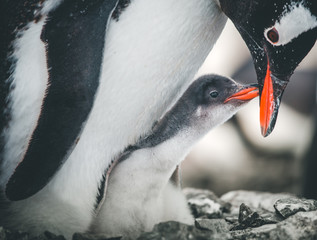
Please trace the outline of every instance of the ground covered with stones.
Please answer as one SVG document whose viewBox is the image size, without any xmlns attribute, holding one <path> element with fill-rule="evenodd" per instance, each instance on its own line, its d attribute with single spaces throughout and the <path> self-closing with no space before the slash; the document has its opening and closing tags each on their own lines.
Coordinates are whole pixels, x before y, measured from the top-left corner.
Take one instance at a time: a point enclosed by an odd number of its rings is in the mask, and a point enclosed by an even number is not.
<svg viewBox="0 0 317 240">
<path fill-rule="evenodd" d="M 276 194 L 260 192 L 244 191 L 233 191 L 225 194 L 219 198 L 213 193 L 207 190 L 191 189 L 184 189 L 190 207 L 195 217 L 195 226 L 192 226 L 173 221 L 157 224 L 151 232 L 144 233 L 137 239 L 142 240 L 185 239 L 196 239 L 200 240 L 205 239 L 216 240 L 239 239 L 243 240 L 256 239 L 285 240 L 312 239 L 317 239 L 317 200 L 299 198 L 291 194 L 284 193 Z M 38 237 L 32 238 L 26 233 L 16 231 L 12 231 L 0 227 L 0 240 L 64 240 L 64 236 L 57 236 L 49 232 L 45 232 Z M 119 236 L 116 238 L 107 238 L 106 236 L 75 233 L 72 240 L 112 240 L 123 239 Z"/>
</svg>

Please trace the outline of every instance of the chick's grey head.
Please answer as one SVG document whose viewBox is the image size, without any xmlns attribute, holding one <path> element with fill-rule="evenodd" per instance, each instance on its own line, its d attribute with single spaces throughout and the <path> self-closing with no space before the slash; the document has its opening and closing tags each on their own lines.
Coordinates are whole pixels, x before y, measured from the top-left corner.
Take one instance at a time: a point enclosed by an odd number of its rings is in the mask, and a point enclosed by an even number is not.
<svg viewBox="0 0 317 240">
<path fill-rule="evenodd" d="M 188 122 L 190 126 L 200 125 L 210 129 L 226 121 L 231 117 L 244 105 L 250 100 L 258 96 L 258 88 L 253 85 L 242 85 L 228 78 L 217 75 L 206 75 L 197 79 L 187 90 L 179 101 L 183 108 L 184 118 L 189 118 Z M 185 115 L 187 111 L 187 117 Z"/>
</svg>

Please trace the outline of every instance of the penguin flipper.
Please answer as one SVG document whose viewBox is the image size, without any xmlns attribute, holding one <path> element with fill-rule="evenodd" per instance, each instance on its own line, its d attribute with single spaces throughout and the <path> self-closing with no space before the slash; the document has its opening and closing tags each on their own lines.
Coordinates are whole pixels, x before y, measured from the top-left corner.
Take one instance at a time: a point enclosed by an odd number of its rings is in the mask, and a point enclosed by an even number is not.
<svg viewBox="0 0 317 240">
<path fill-rule="evenodd" d="M 46 95 L 43 101 L 41 113 L 24 157 L 7 183 L 5 192 L 8 199 L 13 201 L 25 199 L 35 194 L 45 186 L 65 161 L 72 151 L 79 139 L 83 128 L 93 105 L 96 92 L 99 85 L 100 72 L 107 25 L 111 15 L 117 4 L 118 0 L 80 0 L 70 1 L 65 0 L 57 9 L 49 14 L 47 21 L 42 31 L 41 38 L 46 44 L 47 60 L 49 75 L 49 82 Z"/>
</svg>

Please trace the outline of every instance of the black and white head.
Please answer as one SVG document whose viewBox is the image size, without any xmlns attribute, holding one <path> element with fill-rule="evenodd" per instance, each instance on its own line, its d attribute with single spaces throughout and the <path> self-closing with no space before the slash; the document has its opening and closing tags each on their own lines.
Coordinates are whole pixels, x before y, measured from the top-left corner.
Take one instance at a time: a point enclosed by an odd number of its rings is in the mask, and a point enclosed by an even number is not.
<svg viewBox="0 0 317 240">
<path fill-rule="evenodd" d="M 229 78 L 217 75 L 205 75 L 194 81 L 181 98 L 178 103 L 185 119 L 187 114 L 191 126 L 196 125 L 205 126 L 208 130 L 226 121 L 231 117 L 245 104 L 258 95 L 258 89 L 254 84 L 250 85 L 242 85 Z"/>
<path fill-rule="evenodd" d="M 224 12 L 233 22 L 246 43 L 250 51 L 253 58 L 258 80 L 260 92 L 260 120 L 262 135 L 266 136 L 270 134 L 274 128 L 282 95 L 294 70 L 311 49 L 316 41 L 317 33 L 317 0 L 285 0 L 281 1 L 277 0 L 220 0 L 221 7 Z"/>
</svg>

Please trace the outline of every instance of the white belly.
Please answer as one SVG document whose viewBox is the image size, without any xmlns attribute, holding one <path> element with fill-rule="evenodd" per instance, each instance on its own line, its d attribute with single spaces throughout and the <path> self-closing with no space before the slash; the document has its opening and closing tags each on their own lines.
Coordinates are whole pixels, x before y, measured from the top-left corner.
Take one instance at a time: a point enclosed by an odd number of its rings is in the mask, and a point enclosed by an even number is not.
<svg viewBox="0 0 317 240">
<path fill-rule="evenodd" d="M 94 203 L 98 185 L 104 171 L 114 156 L 124 149 L 127 145 L 132 144 L 143 134 L 149 131 L 152 125 L 167 109 L 188 86 L 222 31 L 226 18 L 221 12 L 213 1 L 205 0 L 159 0 L 136 0 L 122 13 L 118 22 L 111 21 L 107 35 L 105 51 L 100 83 L 94 106 L 77 146 L 61 170 L 52 182 L 51 186 L 64 193 L 65 198 L 72 200 L 74 195 L 80 194 L 82 200 Z"/>
</svg>

